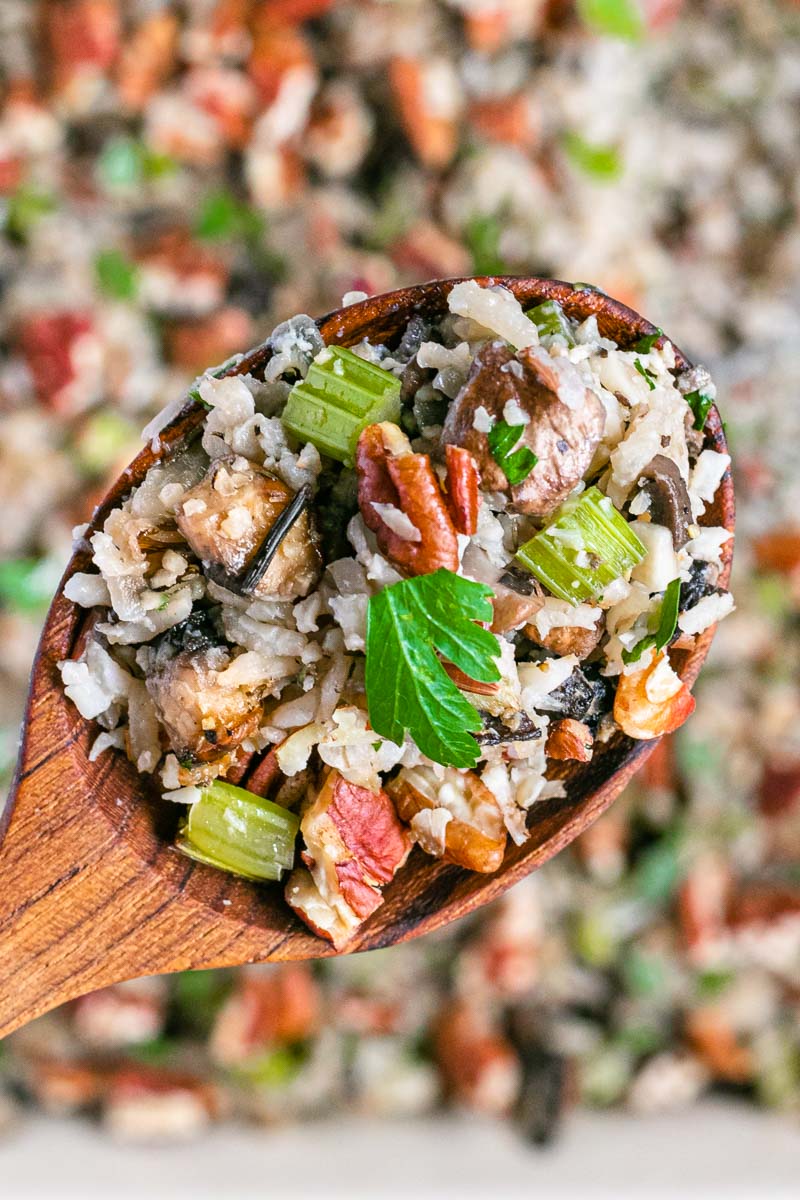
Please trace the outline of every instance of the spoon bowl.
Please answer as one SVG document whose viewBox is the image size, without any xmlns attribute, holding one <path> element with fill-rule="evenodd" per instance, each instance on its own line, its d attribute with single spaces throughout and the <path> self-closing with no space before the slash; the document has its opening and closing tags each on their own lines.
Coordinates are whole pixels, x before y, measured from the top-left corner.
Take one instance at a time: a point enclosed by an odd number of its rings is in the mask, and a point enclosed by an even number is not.
<svg viewBox="0 0 800 1200">
<path fill-rule="evenodd" d="M 0 1037 L 63 1002 L 111 983 L 137 976 L 270 960 L 325 958 L 336 953 L 330 944 L 310 933 L 285 905 L 282 887 L 258 885 L 183 857 L 171 843 L 177 813 L 159 797 L 159 788 L 118 753 L 103 753 L 93 763 L 88 756 L 96 732 L 64 696 L 57 663 L 76 654 L 92 616 L 63 597 L 65 580 L 90 566 L 90 549 L 84 543 L 71 558 L 45 624 L 34 666 L 16 775 L 0 828 Z M 657 743 L 636 742 L 618 732 L 586 765 L 550 763 L 565 783 L 566 796 L 537 802 L 529 814 L 530 838 L 521 846 L 510 844 L 500 870 L 481 876 L 415 852 L 383 893 L 384 903 L 360 928 L 346 952 L 384 947 L 436 929 L 487 903 L 569 844 L 608 808 Z M 355 345 L 365 337 L 390 343 L 401 335 L 411 315 L 442 316 L 453 279 L 399 290 L 333 312 L 317 322 L 327 344 Z M 504 284 L 526 306 L 555 298 L 572 318 L 597 317 L 600 332 L 627 348 L 656 329 L 637 313 L 598 291 L 541 278 L 483 277 L 478 282 Z M 94 514 L 88 533 L 100 528 L 108 514 L 159 459 L 172 453 L 200 427 L 206 410 L 191 400 L 161 433 L 157 451 L 148 445 L 117 481 Z M 687 683 L 694 683 L 714 635 L 711 629 L 695 638 L 693 649 L 674 653 L 673 664 Z M 702 523 L 734 528 L 733 487 L 729 471 Z M 706 445 L 723 453 L 727 446 L 718 412 L 712 408 L 705 427 Z M 271 352 L 263 345 L 245 356 L 229 373 L 259 372 Z M 721 586 L 729 579 L 733 544 L 726 544 Z M 678 365 L 689 365 L 676 350 Z"/>
</svg>

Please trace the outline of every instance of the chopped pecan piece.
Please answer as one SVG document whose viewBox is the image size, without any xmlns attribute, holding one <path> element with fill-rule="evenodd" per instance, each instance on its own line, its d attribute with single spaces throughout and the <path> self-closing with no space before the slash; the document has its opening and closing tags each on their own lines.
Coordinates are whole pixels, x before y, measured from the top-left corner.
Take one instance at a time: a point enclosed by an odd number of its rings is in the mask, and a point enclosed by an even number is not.
<svg viewBox="0 0 800 1200">
<path fill-rule="evenodd" d="M 444 810 L 448 817 L 444 824 L 440 856 L 467 869 L 488 874 L 498 869 L 502 863 L 506 845 L 506 831 L 501 810 L 496 798 L 474 772 L 445 768 L 442 778 L 432 767 L 404 768 L 387 786 L 401 818 L 409 823 L 416 835 L 419 815 L 428 810 Z M 432 852 L 427 818 L 424 827 L 426 850 Z"/>
<path fill-rule="evenodd" d="M 549 727 L 546 745 L 546 755 L 550 758 L 563 761 L 570 760 L 582 762 L 590 762 L 593 755 L 593 736 L 588 727 L 580 721 L 568 718 L 553 722 Z"/>
<path fill-rule="evenodd" d="M 112 1135 L 121 1140 L 159 1142 L 182 1139 L 196 1135 L 221 1114 L 222 1098 L 216 1087 L 197 1076 L 151 1068 L 141 1065 L 121 1067 L 111 1078 L 104 1098 L 103 1122 Z"/>
<path fill-rule="evenodd" d="M 458 545 L 456 531 L 441 489 L 428 455 L 412 453 L 408 440 L 398 426 L 385 422 L 368 426 L 360 435 L 356 455 L 359 506 L 365 523 L 376 535 L 380 549 L 400 569 L 411 575 L 425 574 L 443 568 L 458 571 Z M 408 519 L 414 539 L 404 536 L 384 520 L 375 504 L 391 506 Z"/>
<path fill-rule="evenodd" d="M 304 1040 L 316 1032 L 319 1022 L 321 1000 L 317 983 L 309 966 L 303 963 L 270 966 L 258 971 L 251 971 L 238 977 L 234 990 L 218 1013 L 212 1031 L 209 1047 L 213 1060 L 225 1066 L 233 1066 L 245 1062 L 254 1054 L 276 1044 L 290 1044 Z"/>
<path fill-rule="evenodd" d="M 382 902 L 380 887 L 390 881 L 409 853 L 412 840 L 398 819 L 393 803 L 384 791 L 374 792 L 350 783 L 336 770 L 327 773 L 319 792 L 304 812 L 300 828 L 306 844 L 302 857 L 309 873 L 308 879 L 300 869 L 291 875 L 286 888 L 287 902 L 312 928 L 340 948 L 362 923 Z"/>
<path fill-rule="evenodd" d="M 480 475 L 474 457 L 466 450 L 461 447 L 446 445 L 445 450 L 447 473 L 447 491 L 446 498 L 456 532 L 465 535 L 472 536 L 477 532 Z"/>
<path fill-rule="evenodd" d="M 540 634 L 535 623 L 526 624 L 524 629 L 525 635 L 538 645 L 561 657 L 573 654 L 581 661 L 589 656 L 599 643 L 605 631 L 605 618 L 603 614 L 591 628 L 580 626 L 558 626 L 551 628 L 546 635 Z"/>
<path fill-rule="evenodd" d="M 486 1012 L 462 1000 L 454 1003 L 440 1014 L 434 1032 L 434 1053 L 448 1087 L 457 1100 L 482 1113 L 498 1115 L 508 1112 L 517 1097 L 521 1078 L 519 1062 L 510 1044 L 492 1025 Z"/>
<path fill-rule="evenodd" d="M 688 687 L 671 668 L 667 654 L 662 651 L 643 667 L 633 673 L 620 675 L 612 714 L 619 727 L 630 737 L 646 740 L 673 732 L 694 712 L 695 701 Z"/>
</svg>

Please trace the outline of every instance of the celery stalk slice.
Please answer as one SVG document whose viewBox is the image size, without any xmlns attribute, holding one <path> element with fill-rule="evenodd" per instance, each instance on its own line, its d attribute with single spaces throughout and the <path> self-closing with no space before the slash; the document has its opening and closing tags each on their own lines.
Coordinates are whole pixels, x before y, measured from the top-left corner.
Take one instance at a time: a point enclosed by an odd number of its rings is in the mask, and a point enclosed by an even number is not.
<svg viewBox="0 0 800 1200">
<path fill-rule="evenodd" d="M 347 348 L 329 346 L 312 364 L 305 380 L 296 383 L 290 392 L 282 417 L 284 427 L 301 440 L 312 442 L 321 453 L 349 465 L 353 462 L 359 435 L 366 426 L 381 421 L 399 422 L 401 382 L 392 373 L 362 359 Z"/>
<path fill-rule="evenodd" d="M 549 525 L 520 547 L 516 555 L 517 560 L 537 577 L 551 593 L 574 605 L 596 599 L 613 580 L 623 575 L 644 558 L 646 550 L 631 526 L 596 487 L 590 487 L 584 493 L 565 502 Z M 576 560 L 583 551 L 590 559 L 589 565 L 579 565 Z M 566 533 L 570 541 L 559 539 L 559 531 Z M 574 546 L 569 542 L 573 540 L 579 544 Z"/>
<path fill-rule="evenodd" d="M 284 872 L 294 866 L 295 843 L 299 825 L 299 818 L 288 810 L 248 791 L 222 781 L 216 781 L 201 790 L 201 796 L 190 808 L 182 826 L 177 843 L 179 849 L 193 859 L 252 880 L 280 880 Z"/>
<path fill-rule="evenodd" d="M 576 344 L 570 324 L 560 304 L 553 300 L 548 300 L 526 311 L 526 315 L 536 326 L 541 337 L 551 337 L 558 336 L 565 340 L 568 347 L 572 347 Z"/>
</svg>

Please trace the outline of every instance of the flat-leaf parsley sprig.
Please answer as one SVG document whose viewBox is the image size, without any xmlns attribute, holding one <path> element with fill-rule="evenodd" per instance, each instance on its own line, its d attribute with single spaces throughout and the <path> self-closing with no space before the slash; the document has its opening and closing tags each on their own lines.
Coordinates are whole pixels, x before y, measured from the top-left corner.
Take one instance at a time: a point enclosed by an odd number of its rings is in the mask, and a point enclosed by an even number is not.
<svg viewBox="0 0 800 1200">
<path fill-rule="evenodd" d="M 436 651 L 475 681 L 490 683 L 501 679 L 496 660 L 501 651 L 496 636 L 475 622 L 492 622 L 491 588 L 466 579 L 442 568 L 430 574 L 407 579 L 387 587 L 369 599 L 367 623 L 366 660 L 366 690 L 370 722 L 376 733 L 400 745 L 407 730 L 422 753 L 436 762 L 457 767 L 473 767 L 481 750 L 471 734 L 481 728 L 480 715 L 447 675 Z"/>
</svg>

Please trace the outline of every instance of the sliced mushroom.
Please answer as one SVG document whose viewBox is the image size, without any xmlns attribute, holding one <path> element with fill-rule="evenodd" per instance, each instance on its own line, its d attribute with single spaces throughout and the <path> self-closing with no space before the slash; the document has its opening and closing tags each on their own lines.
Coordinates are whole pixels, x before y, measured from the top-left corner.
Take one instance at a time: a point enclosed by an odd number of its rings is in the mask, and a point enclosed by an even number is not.
<svg viewBox="0 0 800 1200">
<path fill-rule="evenodd" d="M 443 431 L 443 442 L 466 447 L 477 460 L 484 489 L 510 494 L 513 509 L 542 518 L 556 509 L 582 478 L 590 464 L 605 427 L 605 410 L 599 398 L 584 387 L 579 403 L 573 407 L 560 399 L 559 390 L 563 385 L 556 368 L 546 364 L 536 347 L 521 350 L 517 355 L 504 343 L 495 340 L 484 345 L 474 359 L 468 379 L 449 408 Z M 507 403 L 515 403 L 528 418 L 518 443 L 534 452 L 539 460 L 525 479 L 512 487 L 490 452 L 486 433 L 474 426 L 477 410 L 482 407 L 495 421 L 501 420 Z M 580 380 L 576 373 L 569 383 L 580 391 Z M 576 371 L 565 359 L 564 371 Z"/>
<path fill-rule="evenodd" d="M 559 656 L 575 655 L 581 661 L 589 656 L 598 645 L 605 631 L 605 615 L 603 614 L 591 628 L 580 626 L 558 626 L 551 628 L 546 635 L 540 634 L 535 623 L 525 625 L 524 634 L 536 644 Z"/>
<path fill-rule="evenodd" d="M 639 478 L 640 487 L 647 493 L 650 499 L 649 515 L 654 523 L 667 527 L 671 533 L 675 551 L 680 550 L 688 540 L 688 531 L 693 519 L 690 499 L 687 486 L 677 465 L 664 455 L 656 455 L 644 469 Z"/>
<path fill-rule="evenodd" d="M 492 632 L 503 633 L 518 629 L 530 621 L 544 606 L 545 594 L 541 586 L 531 573 L 511 568 L 505 572 L 497 583 L 493 584 L 493 611 Z"/>
<path fill-rule="evenodd" d="M 221 758 L 257 731 L 262 718 L 262 698 L 271 685 L 270 679 L 261 680 L 258 684 L 246 685 L 225 674 L 233 661 L 229 649 L 218 645 L 185 650 L 173 656 L 166 643 L 154 657 L 151 669 L 147 672 L 146 685 L 172 749 L 181 761 L 208 762 Z"/>
<path fill-rule="evenodd" d="M 186 492 L 177 512 L 177 524 L 189 545 L 208 571 L 217 571 L 219 582 L 230 587 L 257 560 L 260 548 L 283 512 L 292 504 L 295 494 L 280 480 L 240 456 L 231 456 L 214 461 L 202 481 Z M 266 570 L 251 590 L 254 597 L 263 598 L 295 599 L 307 595 L 318 579 L 322 568 L 316 529 L 310 511 L 305 506 L 281 540 Z"/>
</svg>

